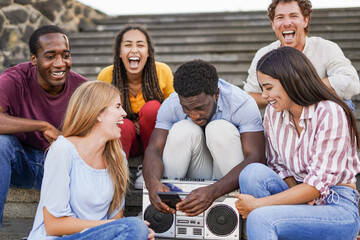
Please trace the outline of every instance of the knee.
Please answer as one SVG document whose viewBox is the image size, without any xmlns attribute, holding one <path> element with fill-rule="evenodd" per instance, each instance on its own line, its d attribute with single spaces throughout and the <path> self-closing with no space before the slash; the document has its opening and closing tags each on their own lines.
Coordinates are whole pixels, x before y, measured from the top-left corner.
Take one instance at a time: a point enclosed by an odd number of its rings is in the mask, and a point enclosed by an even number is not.
<svg viewBox="0 0 360 240">
<path fill-rule="evenodd" d="M 239 184 L 241 192 L 244 193 L 246 193 L 242 191 L 247 188 L 244 186 L 250 185 L 248 184 L 253 185 L 257 182 L 263 177 L 261 173 L 261 172 L 267 168 L 267 166 L 263 164 L 259 163 L 252 163 L 248 165 L 241 171 L 241 172 L 239 176 Z"/>
<path fill-rule="evenodd" d="M 191 138 L 194 137 L 204 136 L 202 129 L 197 125 L 190 120 L 182 120 L 174 124 L 170 130 L 169 134 L 174 135 L 177 139 L 181 139 L 186 141 Z"/>
<path fill-rule="evenodd" d="M 127 217 L 129 229 L 130 227 L 133 233 L 134 231 L 134 239 L 147 239 L 149 234 L 149 229 L 145 222 L 139 218 L 137 217 Z"/>
<path fill-rule="evenodd" d="M 161 105 L 161 103 L 155 100 L 151 100 L 151 101 L 146 102 L 139 112 L 139 117 L 140 119 L 144 119 L 144 121 L 155 121 L 159 109 Z"/>
<path fill-rule="evenodd" d="M 211 141 L 213 145 L 214 144 L 218 145 L 227 144 L 233 140 L 235 139 L 235 140 L 239 142 L 240 135 L 238 129 L 231 123 L 225 120 L 214 120 L 207 124 L 206 128 L 205 129 L 205 133 L 207 141 Z"/>
<path fill-rule="evenodd" d="M 14 143 L 14 142 L 18 141 L 16 137 L 17 136 L 11 135 L 0 135 L 0 144 L 1 146 L 6 145 L 13 145 Z"/>
<path fill-rule="evenodd" d="M 4 153 L 8 150 L 13 150 L 17 148 L 21 145 L 19 141 L 16 136 L 12 135 L 0 135 L 0 153 Z"/>
<path fill-rule="evenodd" d="M 124 119 L 123 122 L 124 122 L 121 126 L 120 124 L 121 132 L 121 136 L 129 135 L 130 136 L 134 136 L 136 135 L 136 131 L 134 123 L 130 120 L 128 119 Z"/>
</svg>

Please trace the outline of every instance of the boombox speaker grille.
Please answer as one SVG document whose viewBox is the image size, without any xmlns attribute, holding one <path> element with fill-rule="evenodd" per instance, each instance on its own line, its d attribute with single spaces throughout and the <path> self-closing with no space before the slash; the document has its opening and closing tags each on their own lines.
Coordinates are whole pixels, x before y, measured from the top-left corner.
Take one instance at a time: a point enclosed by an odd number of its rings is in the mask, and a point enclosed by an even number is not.
<svg viewBox="0 0 360 240">
<path fill-rule="evenodd" d="M 220 205 L 216 205 L 209 210 L 206 219 L 206 223 L 208 227 L 209 230 L 214 234 L 218 236 L 225 236 L 231 234 L 236 228 L 238 223 L 237 216 L 233 209 L 226 205 L 218 204 Z"/>
<path fill-rule="evenodd" d="M 163 233 L 170 229 L 173 223 L 173 215 L 171 214 L 167 214 L 157 211 L 151 204 L 150 207 L 149 205 L 145 211 L 144 218 L 144 219 L 150 223 L 149 227 L 155 231 L 155 233 Z"/>
</svg>

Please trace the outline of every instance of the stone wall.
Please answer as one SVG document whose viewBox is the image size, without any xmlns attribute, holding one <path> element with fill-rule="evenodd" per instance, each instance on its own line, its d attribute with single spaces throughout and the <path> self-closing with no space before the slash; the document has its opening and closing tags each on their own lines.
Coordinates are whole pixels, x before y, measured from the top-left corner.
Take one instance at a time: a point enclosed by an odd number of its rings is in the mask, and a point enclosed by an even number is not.
<svg viewBox="0 0 360 240">
<path fill-rule="evenodd" d="M 74 0 L 0 0 L 0 72 L 7 68 L 20 62 L 30 60 L 30 55 L 28 45 L 28 41 L 33 31 L 42 25 L 53 24 L 58 26 L 67 32 L 77 32 L 86 26 L 91 25 L 93 20 L 102 18 L 106 15 Z"/>
</svg>

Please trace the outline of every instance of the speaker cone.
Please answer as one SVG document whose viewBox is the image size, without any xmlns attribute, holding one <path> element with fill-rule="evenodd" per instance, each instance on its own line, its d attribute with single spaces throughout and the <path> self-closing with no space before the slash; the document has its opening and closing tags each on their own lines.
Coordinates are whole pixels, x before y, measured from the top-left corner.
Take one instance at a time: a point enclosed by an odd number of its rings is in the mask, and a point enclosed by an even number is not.
<svg viewBox="0 0 360 240">
<path fill-rule="evenodd" d="M 231 234 L 236 228 L 238 223 L 237 214 L 233 209 L 226 205 L 219 204 L 212 207 L 208 212 L 206 219 L 206 223 L 208 227 L 209 230 L 214 234 L 218 236 L 225 236 Z"/>
<path fill-rule="evenodd" d="M 144 219 L 150 223 L 149 227 L 155 231 L 155 233 L 163 233 L 170 229 L 173 223 L 173 214 L 167 214 L 157 211 L 151 204 L 150 207 L 149 205 L 145 211 L 144 218 Z"/>
</svg>

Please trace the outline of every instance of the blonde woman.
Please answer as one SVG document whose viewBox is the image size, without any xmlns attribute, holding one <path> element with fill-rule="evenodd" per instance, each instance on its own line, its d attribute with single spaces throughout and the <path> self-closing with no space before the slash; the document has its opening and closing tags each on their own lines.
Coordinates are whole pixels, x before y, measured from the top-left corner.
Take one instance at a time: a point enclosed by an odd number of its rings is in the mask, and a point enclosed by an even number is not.
<svg viewBox="0 0 360 240">
<path fill-rule="evenodd" d="M 120 94 L 119 90 L 115 87 L 99 81 L 92 81 L 81 85 L 74 93 L 70 100 L 65 117 L 61 136 L 51 145 L 46 158 L 40 199 L 33 227 L 28 239 L 97 239 L 154 239 L 154 232 L 148 228 L 144 222 L 135 217 L 123 218 L 124 197 L 127 188 L 128 176 L 128 170 L 125 158 L 119 140 L 121 132 L 119 126 L 126 114 L 121 105 Z"/>
</svg>

